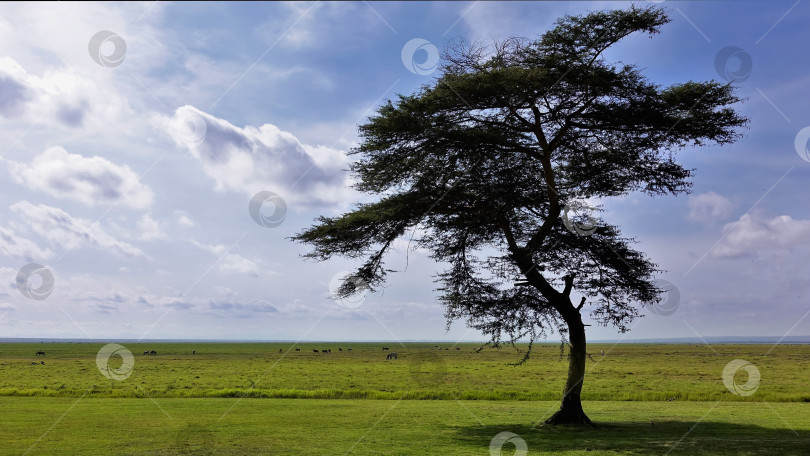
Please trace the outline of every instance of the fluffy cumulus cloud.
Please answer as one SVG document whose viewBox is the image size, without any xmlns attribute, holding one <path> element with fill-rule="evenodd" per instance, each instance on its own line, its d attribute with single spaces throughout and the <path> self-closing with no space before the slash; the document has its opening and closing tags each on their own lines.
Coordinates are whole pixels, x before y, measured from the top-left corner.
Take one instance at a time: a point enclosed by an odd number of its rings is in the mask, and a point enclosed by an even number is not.
<svg viewBox="0 0 810 456">
<path fill-rule="evenodd" d="M 154 195 L 151 189 L 140 182 L 138 175 L 127 166 L 117 165 L 100 156 L 87 157 L 77 154 L 70 153 L 60 146 L 56 146 L 47 149 L 27 164 L 11 162 L 9 167 L 12 175 L 15 180 L 33 190 L 40 191 L 54 197 L 74 200 L 92 206 L 99 204 L 118 204 L 137 209 L 143 209 L 150 206 Z"/>
<path fill-rule="evenodd" d="M 58 248 L 68 250 L 89 247 L 107 250 L 119 255 L 133 258 L 140 257 L 145 258 L 145 254 L 139 248 L 115 238 L 102 229 L 98 223 L 85 219 L 74 217 L 61 209 L 42 204 L 34 205 L 26 201 L 22 201 L 12 205 L 11 210 L 21 216 L 24 220 L 24 228 L 32 231 Z"/>
<path fill-rule="evenodd" d="M 245 274 L 256 277 L 259 275 L 260 269 L 256 263 L 238 254 L 232 252 L 229 248 L 220 244 L 210 245 L 191 240 L 193 244 L 201 249 L 209 252 L 218 257 L 218 267 L 221 272 L 228 273 Z"/>
<path fill-rule="evenodd" d="M 129 110 L 127 102 L 114 92 L 69 69 L 54 69 L 39 76 L 31 74 L 16 61 L 8 57 L 0 57 L 0 117 L 37 123 L 48 122 L 70 128 L 85 127 L 101 127 L 124 112 Z"/>
<path fill-rule="evenodd" d="M 711 253 L 717 258 L 736 258 L 755 255 L 763 250 L 790 249 L 810 244 L 810 220 L 797 220 L 788 215 L 779 216 L 769 219 L 751 214 L 745 214 L 736 222 L 726 224 L 723 229 L 727 234 Z"/>
<path fill-rule="evenodd" d="M 294 135 L 270 124 L 240 128 L 191 106 L 184 106 L 177 109 L 172 117 L 160 116 L 154 118 L 158 125 L 171 136 L 178 145 L 187 149 L 202 165 L 204 172 L 214 180 L 216 190 L 243 192 L 251 196 L 260 191 L 269 191 L 279 194 L 289 203 L 308 206 L 332 204 L 347 201 L 347 160 L 344 152 L 327 147 L 302 144 Z"/>
<path fill-rule="evenodd" d="M 34 242 L 18 235 L 11 229 L 0 226 L 0 254 L 16 259 L 23 259 L 29 261 L 37 261 L 47 259 L 52 257 L 52 251 L 46 248 L 41 248 Z"/>
<path fill-rule="evenodd" d="M 712 191 L 691 197 L 688 201 L 689 212 L 687 218 L 692 221 L 707 225 L 711 225 L 728 218 L 731 214 L 733 209 L 733 205 L 729 199 Z"/>
<path fill-rule="evenodd" d="M 139 239 L 147 241 L 161 239 L 166 239 L 166 234 L 160 229 L 160 224 L 148 215 L 145 214 L 138 220 L 137 225 L 139 232 Z"/>
</svg>

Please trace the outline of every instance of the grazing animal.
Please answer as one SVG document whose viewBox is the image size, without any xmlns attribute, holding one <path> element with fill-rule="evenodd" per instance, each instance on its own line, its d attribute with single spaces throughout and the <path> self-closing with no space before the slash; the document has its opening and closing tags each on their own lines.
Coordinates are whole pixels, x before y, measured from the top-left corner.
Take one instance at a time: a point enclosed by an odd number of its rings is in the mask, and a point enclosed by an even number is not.
<svg viewBox="0 0 810 456">
<path fill-rule="evenodd" d="M 605 354 L 604 350 L 599 351 L 601 352 L 601 356 L 604 356 Z"/>
<path fill-rule="evenodd" d="M 45 356 L 45 352 L 43 351 L 38 351 L 37 353 L 36 351 L 36 356 Z"/>
<path fill-rule="evenodd" d="M 37 365 L 37 363 L 35 362 L 31 362 L 32 365 Z"/>
<path fill-rule="evenodd" d="M 331 353 L 331 349 L 328 349 L 324 351 L 327 353 Z"/>
<path fill-rule="evenodd" d="M 383 352 L 384 351 L 388 351 L 389 349 L 389 347 L 382 347 Z"/>
<path fill-rule="evenodd" d="M 151 356 L 157 355 L 157 352 L 154 350 L 153 350 L 149 352 L 149 355 L 153 355 Z"/>
<path fill-rule="evenodd" d="M 149 355 L 149 351 L 144 351 L 143 355 L 144 354 L 145 355 Z"/>
<path fill-rule="evenodd" d="M 342 352 L 342 348 L 338 348 L 338 350 Z"/>
<path fill-rule="evenodd" d="M 44 361 L 41 361 L 40 364 L 43 365 L 45 364 Z"/>
<path fill-rule="evenodd" d="M 438 345 L 434 345 L 434 348 L 439 349 L 439 346 Z"/>
<path fill-rule="evenodd" d="M 456 347 L 456 350 L 460 350 L 460 347 Z"/>
<path fill-rule="evenodd" d="M 319 353 L 319 351 L 315 349 L 312 351 L 315 353 Z"/>
<path fill-rule="evenodd" d="M 196 350 L 192 350 L 192 355 L 196 355 Z"/>
<path fill-rule="evenodd" d="M 393 352 L 386 355 L 386 360 L 398 359 L 397 358 L 397 353 L 395 352 Z"/>
<path fill-rule="evenodd" d="M 282 349 L 279 349 L 279 353 L 282 353 Z"/>
<path fill-rule="evenodd" d="M 300 352 L 300 348 L 296 348 L 295 350 L 296 352 Z"/>
</svg>

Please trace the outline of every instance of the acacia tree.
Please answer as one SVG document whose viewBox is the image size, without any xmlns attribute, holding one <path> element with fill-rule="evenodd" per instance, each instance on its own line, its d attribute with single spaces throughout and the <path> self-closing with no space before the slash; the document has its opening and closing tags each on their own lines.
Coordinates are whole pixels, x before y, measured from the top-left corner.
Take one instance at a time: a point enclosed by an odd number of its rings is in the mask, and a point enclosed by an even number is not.
<svg viewBox="0 0 810 456">
<path fill-rule="evenodd" d="M 691 173 L 674 160 L 673 154 L 684 147 L 733 142 L 747 121 L 730 106 L 740 101 L 730 85 L 713 82 L 686 82 L 663 87 L 648 81 L 636 66 L 608 61 L 603 52 L 635 31 L 654 35 L 669 20 L 661 8 L 634 8 L 563 17 L 536 41 L 511 39 L 489 48 L 461 43 L 446 50 L 439 78 L 416 93 L 385 104 L 360 128 L 361 143 L 349 153 L 358 158 L 350 167 L 357 180 L 355 189 L 379 197 L 337 217 L 318 217 L 316 224 L 292 237 L 314 248 L 304 256 L 322 261 L 336 255 L 363 260 L 356 273 L 337 292 L 350 296 L 361 282 L 373 290 L 386 281 L 385 255 L 396 239 L 420 230 L 412 246 L 429 249 L 434 260 L 448 266 L 436 279 L 449 324 L 459 318 L 491 337 L 492 344 L 544 337 L 550 331 L 558 331 L 569 346 L 569 369 L 560 409 L 545 422 L 555 424 L 592 424 L 582 409 L 580 397 L 586 364 L 586 334 L 581 311 L 586 308 L 594 321 L 626 331 L 642 305 L 659 302 L 663 292 L 653 281 L 658 269 L 618 228 L 593 215 L 591 227 L 570 225 L 578 219 L 569 209 L 583 198 L 606 199 L 638 191 L 653 195 L 688 193 Z M 573 290 L 582 298 L 576 305 L 571 297 Z"/>
</svg>

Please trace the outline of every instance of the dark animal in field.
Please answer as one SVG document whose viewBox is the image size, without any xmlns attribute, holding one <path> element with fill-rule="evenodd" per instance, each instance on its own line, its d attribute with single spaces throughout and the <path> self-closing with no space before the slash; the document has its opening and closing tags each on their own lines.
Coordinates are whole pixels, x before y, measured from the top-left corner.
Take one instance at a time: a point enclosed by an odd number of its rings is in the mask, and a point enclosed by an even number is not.
<svg viewBox="0 0 810 456">
<path fill-rule="evenodd" d="M 41 361 L 40 364 L 43 365 L 45 364 L 44 361 Z"/>
<path fill-rule="evenodd" d="M 157 355 L 157 352 L 154 350 L 153 350 L 149 352 L 149 355 L 153 355 L 151 356 Z"/>
<path fill-rule="evenodd" d="M 282 349 L 279 349 L 279 353 L 282 353 Z"/>
<path fill-rule="evenodd" d="M 296 352 L 300 352 L 300 348 L 296 348 L 295 350 Z"/>
<path fill-rule="evenodd" d="M 196 355 L 196 350 L 192 350 L 192 355 Z"/>
<path fill-rule="evenodd" d="M 397 353 L 395 352 L 393 352 L 386 355 L 386 360 L 398 359 L 397 358 Z"/>
<path fill-rule="evenodd" d="M 439 349 L 440 347 L 438 345 L 434 345 L 434 348 Z"/>
<path fill-rule="evenodd" d="M 449 348 L 445 348 L 444 350 L 449 350 Z"/>
<path fill-rule="evenodd" d="M 342 352 L 342 348 L 338 348 L 338 350 Z"/>
<path fill-rule="evenodd" d="M 347 348 L 347 351 L 352 351 L 352 348 Z"/>
<path fill-rule="evenodd" d="M 328 350 L 322 350 L 323 353 L 331 353 L 331 349 L 326 349 Z"/>
<path fill-rule="evenodd" d="M 31 365 L 37 365 L 37 363 L 35 362 L 31 362 Z"/>
<path fill-rule="evenodd" d="M 389 347 L 382 347 L 383 352 L 384 351 L 388 351 L 389 349 Z"/>
<path fill-rule="evenodd" d="M 319 353 L 319 351 L 314 349 L 313 352 L 315 353 Z"/>
<path fill-rule="evenodd" d="M 456 347 L 456 350 L 460 350 L 460 347 Z"/>
<path fill-rule="evenodd" d="M 145 355 L 149 355 L 149 351 L 144 351 L 143 355 L 144 354 Z"/>
<path fill-rule="evenodd" d="M 36 351 L 36 356 L 45 356 L 45 352 L 43 351 L 38 351 L 37 353 Z"/>
</svg>

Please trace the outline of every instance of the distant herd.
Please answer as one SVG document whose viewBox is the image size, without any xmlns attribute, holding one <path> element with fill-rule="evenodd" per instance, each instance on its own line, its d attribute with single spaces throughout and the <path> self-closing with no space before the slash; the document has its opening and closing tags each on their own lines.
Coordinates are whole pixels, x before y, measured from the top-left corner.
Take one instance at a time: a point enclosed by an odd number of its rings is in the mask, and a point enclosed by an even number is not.
<svg viewBox="0 0 810 456">
<path fill-rule="evenodd" d="M 329 354 L 333 352 L 331 349 L 312 349 L 313 353 Z M 396 352 L 391 352 L 386 354 L 386 360 L 395 360 L 399 358 Z M 142 355 L 149 356 L 156 356 L 158 353 L 154 350 L 145 350 Z M 45 351 L 37 351 L 35 356 L 45 356 Z M 390 351 L 390 347 L 383 346 L 382 351 Z M 434 348 L 440 350 L 443 348 L 435 344 Z M 342 352 L 345 350 L 340 346 L 337 351 Z M 346 348 L 346 352 L 351 352 L 353 348 Z M 196 349 L 191 351 L 192 355 L 196 355 Z M 295 352 L 300 352 L 301 348 L 295 348 Z M 455 347 L 456 350 L 461 350 L 461 347 Z M 279 349 L 279 353 L 283 353 L 283 349 Z M 39 363 L 33 362 L 30 364 L 35 365 Z M 43 360 L 40 364 L 45 365 Z M 445 347 L 444 350 L 448 350 L 450 349 Z"/>
</svg>

